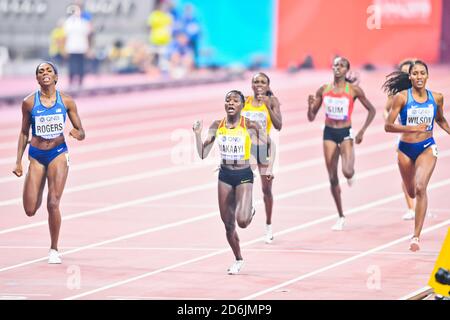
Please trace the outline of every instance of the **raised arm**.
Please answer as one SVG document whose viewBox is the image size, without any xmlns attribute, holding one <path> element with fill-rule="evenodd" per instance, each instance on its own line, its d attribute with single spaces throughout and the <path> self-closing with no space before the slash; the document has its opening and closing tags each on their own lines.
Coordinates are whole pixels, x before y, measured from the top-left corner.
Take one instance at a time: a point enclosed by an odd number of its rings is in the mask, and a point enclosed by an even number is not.
<svg viewBox="0 0 450 320">
<path fill-rule="evenodd" d="M 72 124 L 73 128 L 70 132 L 69 135 L 76 139 L 80 141 L 85 139 L 85 132 L 82 126 L 82 124 L 80 118 L 78 114 L 77 107 L 75 101 L 70 97 L 66 95 L 63 95 L 62 98 L 65 105 L 67 109 L 67 113 L 70 120 Z"/>
<path fill-rule="evenodd" d="M 32 107 L 33 102 L 31 98 L 28 98 L 23 101 L 22 106 L 22 122 L 18 140 L 17 152 L 16 163 L 13 172 L 17 177 L 21 177 L 23 175 L 22 160 L 23 155 L 28 142 L 30 128 L 31 124 L 30 119 L 30 111 Z"/>
<path fill-rule="evenodd" d="M 438 93 L 434 93 L 436 104 L 437 102 L 437 114 L 435 120 L 438 125 L 445 131 L 449 134 L 450 134 L 450 128 L 448 123 L 444 115 L 443 108 L 444 99 L 442 94 Z"/>
<path fill-rule="evenodd" d="M 364 92 L 359 86 L 355 85 L 354 84 L 353 89 L 355 99 L 358 99 L 368 112 L 368 114 L 365 122 L 363 126 L 355 138 L 355 143 L 358 144 L 362 142 L 363 138 L 363 136 L 365 132 L 374 119 L 376 114 L 376 110 L 370 101 L 366 97 Z"/>
<path fill-rule="evenodd" d="M 315 96 L 311 95 L 308 96 L 308 110 L 307 114 L 308 120 L 312 122 L 315 118 L 322 104 L 322 97 L 325 86 L 321 86 L 317 91 Z"/>
<path fill-rule="evenodd" d="M 401 110 L 406 103 L 407 99 L 403 92 L 398 92 L 393 98 L 392 108 L 391 109 L 385 123 L 385 132 L 402 133 L 425 132 L 428 126 L 427 124 L 423 124 L 411 126 L 405 126 L 401 124 L 396 124 L 395 122 Z"/>
<path fill-rule="evenodd" d="M 207 137 L 203 143 L 201 135 L 203 126 L 202 121 L 196 121 L 193 125 L 193 130 L 195 135 L 196 145 L 197 150 L 198 154 L 201 159 L 205 159 L 208 155 L 212 147 L 215 140 L 217 130 L 220 124 L 220 120 L 215 120 L 211 125 L 208 131 Z"/>
</svg>

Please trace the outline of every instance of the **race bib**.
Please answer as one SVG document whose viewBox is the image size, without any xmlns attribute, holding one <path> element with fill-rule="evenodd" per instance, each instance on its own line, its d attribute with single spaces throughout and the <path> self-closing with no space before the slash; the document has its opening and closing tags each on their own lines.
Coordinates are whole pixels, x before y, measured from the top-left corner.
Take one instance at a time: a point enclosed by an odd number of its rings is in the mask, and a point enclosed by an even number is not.
<svg viewBox="0 0 450 320">
<path fill-rule="evenodd" d="M 407 120 L 406 125 L 415 126 L 415 125 L 419 125 L 424 123 L 430 126 L 426 129 L 429 131 L 431 130 L 431 126 L 433 122 L 434 114 L 434 107 L 431 105 L 425 108 L 411 108 L 407 110 Z"/>
<path fill-rule="evenodd" d="M 349 108 L 349 102 L 348 98 L 344 97 L 335 97 L 325 96 L 324 99 L 324 103 L 326 115 L 329 118 L 335 120 L 346 120 L 348 116 Z"/>
<path fill-rule="evenodd" d="M 64 116 L 61 114 L 53 114 L 55 115 L 39 116 L 35 116 L 35 131 L 36 135 L 45 139 L 52 139 L 57 137 L 64 133 Z"/>
<path fill-rule="evenodd" d="M 219 148 L 220 148 L 221 156 L 223 160 L 241 160 L 245 158 L 245 137 L 241 136 L 229 136 L 221 135 L 218 140 Z"/>
<path fill-rule="evenodd" d="M 253 121 L 259 123 L 263 130 L 266 131 L 267 129 L 267 115 L 265 112 L 255 111 L 243 111 L 242 114 L 243 116 L 251 121 Z"/>
</svg>

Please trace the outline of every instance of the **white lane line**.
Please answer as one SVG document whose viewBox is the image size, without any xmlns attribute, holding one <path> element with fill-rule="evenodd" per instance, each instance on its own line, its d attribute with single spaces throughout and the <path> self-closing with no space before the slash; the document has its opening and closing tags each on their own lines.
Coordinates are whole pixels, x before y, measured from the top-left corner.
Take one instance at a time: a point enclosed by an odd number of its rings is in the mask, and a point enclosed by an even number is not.
<svg viewBox="0 0 450 320">
<path fill-rule="evenodd" d="M 232 249 L 226 248 L 212 253 L 178 263 L 130 278 L 104 286 L 76 295 L 65 298 L 64 300 L 71 300 L 81 298 L 96 293 L 112 288 L 113 288 L 155 275 L 163 272 L 175 269 L 179 267 L 204 260 L 230 251 Z M 347 215 L 353 215 L 359 212 L 367 212 L 368 208 L 400 199 L 405 195 L 401 193 L 390 197 L 381 199 L 353 209 L 344 213 Z M 275 233 L 274 236 L 278 236 L 290 233 L 310 227 L 336 218 L 335 214 L 319 219 Z M 447 179 L 434 184 L 429 187 L 430 190 L 446 186 L 450 184 L 450 179 Z M 426 233 L 447 225 L 450 223 L 450 219 L 433 227 L 425 229 L 422 233 Z M 257 243 L 262 241 L 263 237 L 261 237 L 241 244 L 241 248 Z M 403 241 L 409 240 L 410 236 L 407 236 L 395 241 L 399 243 Z M 367 255 L 367 252 L 378 251 L 382 249 L 380 249 L 367 251 L 363 254 Z M 345 259 L 345 261 L 351 261 L 353 260 Z M 363 256 L 360 254 L 355 257 Z M 355 259 L 353 257 L 349 259 Z"/>
<path fill-rule="evenodd" d="M 73 150 L 74 154 L 81 154 L 90 152 L 101 151 L 145 144 L 153 142 L 159 142 L 164 141 L 172 143 L 171 139 L 172 133 L 178 130 L 185 130 L 190 132 L 184 122 L 180 127 L 174 127 L 169 131 L 157 134 L 151 133 L 147 135 L 138 135 L 139 129 L 148 130 L 149 126 L 145 124 L 141 126 L 132 126 L 126 129 L 127 130 L 118 128 L 119 133 L 133 133 L 133 138 L 116 139 L 110 142 L 106 141 L 85 145 L 78 146 Z M 283 137 L 315 130 L 319 130 L 323 126 L 319 123 L 315 122 L 316 123 L 308 123 L 304 125 L 288 127 L 278 134 Z M 5 164 L 10 164 L 15 162 L 15 157 L 7 157 L 5 158 L 0 158 L 0 165 Z M 365 134 L 378 133 L 384 131 L 379 125 Z M 107 129 L 104 134 L 107 137 L 116 132 L 111 129 Z M 13 148 L 18 144 L 11 142 L 11 145 L 7 148 Z M 92 137 L 93 132 L 89 132 L 89 136 Z M 156 129 L 155 126 L 152 125 L 152 129 Z"/>
<path fill-rule="evenodd" d="M 218 211 L 216 210 L 209 213 L 180 221 L 146 229 L 141 231 L 104 241 L 84 246 L 61 253 L 61 255 L 65 255 L 108 244 L 136 237 L 154 232 L 176 227 L 190 223 L 208 219 L 212 217 L 217 217 Z M 153 197 L 147 197 L 145 198 L 93 210 L 89 210 L 81 213 L 61 218 L 65 221 L 104 212 L 108 212 L 132 205 L 145 203 L 152 200 Z M 283 199 L 297 195 L 306 193 L 325 188 L 329 186 L 328 182 L 322 183 L 298 189 L 285 193 L 274 196 L 275 200 Z M 47 221 L 40 222 L 2 230 L 0 234 L 5 234 L 40 226 L 47 226 Z M 359 179 L 377 175 L 386 170 L 393 170 L 396 166 L 389 166 L 387 167 L 377 168 L 360 175 Z M 1 272 L 42 261 L 46 260 L 48 257 L 44 257 L 28 261 L 0 269 Z M 307 227 L 335 218 L 335 214 L 316 220 L 311 223 L 304 224 Z M 255 201 L 255 206 L 263 203 L 262 199 Z M 212 183 L 206 186 L 211 187 L 216 186 L 216 183 Z M 188 189 L 201 190 L 199 186 Z M 273 235 L 283 235 L 283 232 L 278 232 Z M 171 196 L 173 192 L 169 192 L 166 197 Z M 353 209 L 345 214 L 352 213 Z M 366 208 L 366 205 L 362 207 Z"/>
<path fill-rule="evenodd" d="M 426 286 L 422 288 L 415 291 L 400 298 L 397 300 L 408 300 L 419 295 L 424 293 L 432 289 L 430 286 Z"/>
<path fill-rule="evenodd" d="M 133 123 L 121 125 L 117 125 L 113 127 L 104 128 L 100 129 L 86 130 L 90 139 L 115 136 L 124 135 L 130 136 L 132 133 L 133 138 L 121 139 L 123 147 L 124 146 L 130 145 L 136 137 L 140 136 L 153 137 L 149 142 L 159 142 L 169 140 L 171 133 L 172 132 L 179 129 L 185 129 L 189 127 L 192 120 L 195 119 L 195 115 L 187 117 L 178 117 L 174 119 L 162 120 L 155 122 L 153 121 L 150 127 L 148 120 L 143 123 Z M 292 125 L 286 129 L 283 129 L 283 133 L 291 134 L 296 133 L 306 132 L 321 126 L 317 123 L 307 124 L 309 125 L 301 126 L 296 126 Z M 17 145 L 17 141 L 0 143 L 0 150 L 5 149 L 14 149 Z M 304 118 L 303 113 L 293 112 L 289 118 L 289 123 Z M 92 146 L 93 150 L 98 150 L 98 147 L 102 145 L 102 143 L 94 143 L 89 146 Z M 154 132 L 162 129 L 166 129 L 170 130 L 155 135 Z M 211 112 L 207 114 L 202 114 L 203 119 L 208 115 L 212 116 L 218 112 Z M 11 158 L 0 158 L 0 164 L 2 164 Z M 76 150 L 78 154 L 78 149 L 85 150 L 81 147 Z M 18 130 L 16 133 L 18 138 Z M 149 130 L 151 127 L 151 133 Z"/>
<path fill-rule="evenodd" d="M 89 249 L 89 250 L 108 251 L 186 251 L 196 252 L 203 251 L 205 252 L 221 250 L 223 248 L 203 247 L 129 247 L 115 247 L 103 246 Z M 363 251 L 359 250 L 332 250 L 310 249 L 280 249 L 248 248 L 246 252 L 282 253 L 295 253 L 318 254 L 332 254 L 330 255 L 341 254 L 345 255 L 362 253 Z M 438 251 L 422 251 L 415 253 L 396 251 L 387 251 L 376 253 L 374 254 L 383 255 L 404 255 L 411 256 L 409 255 L 433 256 L 437 257 L 439 253 Z M 0 250 L 43 250 L 48 249 L 48 246 L 0 246 Z M 59 248 L 64 251 L 80 248 L 76 246 L 64 246 Z"/>
<path fill-rule="evenodd" d="M 149 177 L 153 177 L 193 170 L 202 168 L 201 163 L 199 162 L 189 166 L 171 167 L 158 170 L 153 170 L 133 175 L 107 180 L 103 180 L 99 182 L 81 185 L 66 189 L 63 193 L 68 194 L 81 191 L 90 190 L 103 187 L 109 187 L 126 182 L 130 182 L 148 179 Z M 323 156 L 290 165 L 286 165 L 280 168 L 276 173 L 281 173 L 322 164 L 323 160 Z M 356 155 L 365 155 L 375 153 L 383 150 L 392 148 L 392 144 L 388 142 L 356 150 Z M 297 143 L 288 144 L 280 151 L 288 151 L 284 149 L 296 149 L 305 147 L 309 145 L 308 141 Z M 22 203 L 22 197 L 18 197 L 12 199 L 0 201 L 0 206 L 7 206 Z M 154 157 L 162 153 L 169 153 L 172 149 L 167 149 L 144 154 L 148 157 Z M 131 157 L 127 156 L 123 159 L 112 159 L 109 163 L 116 163 L 119 161 L 125 161 Z M 104 165 L 108 164 L 108 160 L 101 160 L 103 161 L 94 162 L 96 166 Z M 90 164 L 80 165 L 79 168 L 94 167 L 93 163 Z M 448 153 L 444 152 L 439 157 L 442 158 Z M 16 180 L 16 177 L 6 178 Z"/>
<path fill-rule="evenodd" d="M 190 171 L 194 169 L 193 166 L 200 170 L 203 166 L 200 160 L 190 165 L 185 165 L 181 167 L 174 166 L 157 170 L 146 171 L 134 176 L 122 176 L 120 179 L 126 179 L 130 177 L 130 181 L 138 181 L 140 174 L 143 178 L 147 174 L 155 176 L 160 176 L 159 172 L 163 172 L 166 174 L 177 173 L 183 171 Z M 70 171 L 76 171 L 88 168 L 103 167 L 112 164 L 124 162 L 128 162 L 133 160 L 133 156 L 124 156 L 109 160 L 109 159 L 87 163 L 73 167 Z M 296 164 L 279 169 L 278 171 L 289 170 L 295 166 L 299 166 L 304 165 L 306 167 L 317 165 L 323 162 L 323 157 L 318 157 L 316 158 L 300 162 Z M 388 143 L 382 143 L 374 146 L 361 149 L 357 154 L 362 154 L 371 153 L 390 148 L 392 144 Z M 161 150 L 143 153 L 134 156 L 145 158 L 152 158 L 164 154 L 168 154 L 174 149 L 170 148 Z M 280 153 L 286 151 L 283 149 L 300 149 L 308 146 L 312 143 L 311 142 L 299 142 L 288 144 L 281 148 L 280 149 Z M 20 203 L 22 200 L 21 196 L 12 199 L 0 201 L 0 206 L 3 206 Z M 88 184 L 75 187 L 75 188 L 83 188 L 81 190 L 88 190 L 90 185 L 94 186 L 98 184 Z M 100 184 L 100 186 L 110 186 L 114 184 L 108 184 L 107 180 L 103 180 Z M 10 182 L 12 180 L 17 181 L 17 177 L 13 176 L 5 178 Z M 67 188 L 64 192 L 65 194 L 70 193 L 73 188 Z M 120 181 L 121 180 L 113 179 L 111 181 Z"/>
<path fill-rule="evenodd" d="M 84 211 L 74 214 L 61 217 L 63 221 L 67 221 L 77 218 L 108 212 L 126 207 L 145 204 L 152 201 L 169 198 L 171 197 L 207 189 L 216 186 L 216 183 L 212 183 L 194 187 L 186 188 L 134 200 L 120 203 L 113 205 L 101 208 Z M 325 188 L 328 188 L 330 182 L 324 182 L 322 183 L 299 189 L 283 194 L 275 196 L 275 199 L 282 199 L 308 192 L 311 192 Z M 388 166 L 372 169 L 358 175 L 357 180 L 387 172 L 397 169 L 397 165 L 390 165 Z M 37 222 L 1 230 L 0 231 L 0 235 L 32 228 L 47 225 L 47 220 Z M 300 163 L 289 166 L 285 166 L 280 169 L 280 172 L 288 172 L 318 164 L 318 160 L 309 160 L 302 163 Z M 450 156 L 450 150 L 441 154 L 439 158 L 444 158 Z M 3 204 L 0 201 L 0 206 Z M 217 213 L 214 211 L 213 215 Z"/>
<path fill-rule="evenodd" d="M 104 213 L 124 208 L 142 204 L 148 202 L 160 200 L 195 192 L 201 191 L 217 186 L 217 182 L 214 183 L 206 184 L 164 193 L 134 200 L 125 202 L 121 202 L 117 204 L 96 209 L 84 211 L 79 213 L 61 217 L 63 221 L 66 221 L 82 217 L 90 216 L 95 214 Z M 38 222 L 1 230 L 0 235 L 22 230 L 30 229 L 35 227 L 47 225 L 47 221 Z"/>
<path fill-rule="evenodd" d="M 317 275 L 335 268 L 349 263 L 372 254 L 393 246 L 409 240 L 412 235 L 408 235 L 395 240 L 376 247 L 346 259 L 341 260 L 337 262 L 315 270 L 315 271 L 307 273 L 292 279 L 266 289 L 257 292 L 253 294 L 246 296 L 240 300 L 248 300 L 256 298 L 263 295 L 293 284 L 306 279 Z M 422 234 L 426 234 L 441 228 L 446 227 L 450 225 L 450 218 L 448 220 L 427 228 L 423 229 Z"/>
</svg>

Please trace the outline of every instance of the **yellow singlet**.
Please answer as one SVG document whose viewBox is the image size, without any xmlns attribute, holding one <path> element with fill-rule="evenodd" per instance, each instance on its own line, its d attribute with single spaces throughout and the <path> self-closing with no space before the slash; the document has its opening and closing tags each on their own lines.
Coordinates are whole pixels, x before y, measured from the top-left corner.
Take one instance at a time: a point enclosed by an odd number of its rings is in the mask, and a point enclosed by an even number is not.
<svg viewBox="0 0 450 320">
<path fill-rule="evenodd" d="M 234 128 L 230 129 L 226 127 L 226 117 L 222 120 L 216 132 L 216 139 L 218 143 L 220 150 L 222 160 L 237 160 L 235 161 L 244 160 L 249 160 L 250 158 L 251 139 L 246 126 L 245 119 L 242 115 L 238 126 Z"/>
<path fill-rule="evenodd" d="M 241 112 L 242 115 L 252 121 L 259 123 L 263 129 L 267 131 L 267 135 L 269 135 L 272 125 L 270 114 L 266 105 L 264 104 L 258 107 L 252 105 L 253 97 L 249 96 L 246 100 L 245 105 Z"/>
</svg>

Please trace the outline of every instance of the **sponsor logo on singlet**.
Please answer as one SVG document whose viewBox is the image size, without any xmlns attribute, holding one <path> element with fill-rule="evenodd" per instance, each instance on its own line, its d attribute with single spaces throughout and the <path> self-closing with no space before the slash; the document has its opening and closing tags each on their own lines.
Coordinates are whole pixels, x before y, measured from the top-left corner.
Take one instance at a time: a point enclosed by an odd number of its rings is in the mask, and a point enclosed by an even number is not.
<svg viewBox="0 0 450 320">
<path fill-rule="evenodd" d="M 245 155 L 245 136 L 228 136 L 224 135 L 218 139 L 220 152 L 221 152 L 222 159 L 227 160 L 239 160 L 244 159 Z"/>
<path fill-rule="evenodd" d="M 426 124 L 430 126 L 427 130 L 431 130 L 431 126 L 433 121 L 434 115 L 434 107 L 431 103 L 426 107 L 422 108 L 416 107 L 418 106 L 413 106 L 407 110 L 407 118 L 406 125 L 413 126 L 422 124 Z"/>
<path fill-rule="evenodd" d="M 349 110 L 349 101 L 347 97 L 335 97 L 325 96 L 324 99 L 324 104 L 327 117 L 334 120 L 346 120 L 348 116 Z"/>
<path fill-rule="evenodd" d="M 47 139 L 52 139 L 57 137 L 62 134 L 63 134 L 64 130 L 64 116 L 61 114 L 52 114 L 54 115 L 35 116 L 35 132 L 37 136 Z"/>
<path fill-rule="evenodd" d="M 242 115 L 246 118 L 252 121 L 259 123 L 263 130 L 266 130 L 267 128 L 267 115 L 265 112 L 257 111 L 242 111 Z"/>
</svg>

